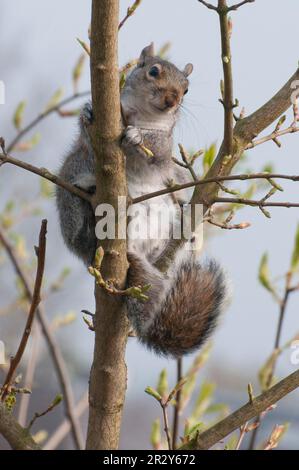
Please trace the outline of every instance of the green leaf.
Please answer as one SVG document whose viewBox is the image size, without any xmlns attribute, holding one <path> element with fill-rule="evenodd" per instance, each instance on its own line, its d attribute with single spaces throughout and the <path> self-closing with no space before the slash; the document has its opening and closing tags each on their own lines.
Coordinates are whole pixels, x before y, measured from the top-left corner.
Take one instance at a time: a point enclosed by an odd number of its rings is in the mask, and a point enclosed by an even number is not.
<svg viewBox="0 0 299 470">
<path fill-rule="evenodd" d="M 86 56 L 85 54 L 81 54 L 74 68 L 72 73 L 72 77 L 73 83 L 74 93 L 77 93 L 78 89 L 78 84 L 80 79 L 82 75 L 84 64 Z"/>
<path fill-rule="evenodd" d="M 13 118 L 13 122 L 16 129 L 19 130 L 21 129 L 24 115 L 24 113 L 26 106 L 26 101 L 21 101 L 18 105 L 14 114 Z"/>
<path fill-rule="evenodd" d="M 204 423 L 200 422 L 192 426 L 188 429 L 188 427 L 185 427 L 185 432 L 184 437 L 186 437 L 188 441 L 189 440 L 193 439 L 199 432 L 203 431 L 204 425 Z"/>
<path fill-rule="evenodd" d="M 259 275 L 258 277 L 260 282 L 264 288 L 270 292 L 275 294 L 275 290 L 271 282 L 270 278 L 270 274 L 268 262 L 268 254 L 264 253 L 261 260 L 259 268 Z"/>
<path fill-rule="evenodd" d="M 154 389 L 153 388 L 148 386 L 147 388 L 146 386 L 145 392 L 154 398 L 158 401 L 160 402 L 162 400 L 162 396 Z"/>
<path fill-rule="evenodd" d="M 261 172 L 264 173 L 274 173 L 274 167 L 272 163 L 268 163 L 262 168 Z"/>
<path fill-rule="evenodd" d="M 168 395 L 169 391 L 167 374 L 167 370 L 165 369 L 163 369 L 160 374 L 157 387 L 157 392 L 164 398 L 166 398 Z"/>
<path fill-rule="evenodd" d="M 160 419 L 158 418 L 152 423 L 152 427 L 150 439 L 152 447 L 155 449 L 159 449 L 161 445 L 161 430 Z"/>
<path fill-rule="evenodd" d="M 260 370 L 258 375 L 260 386 L 262 390 L 262 391 L 266 391 L 272 384 L 273 386 L 273 373 L 275 365 L 277 361 L 277 359 L 281 353 L 281 349 L 277 348 L 272 353 Z"/>
<path fill-rule="evenodd" d="M 291 262 L 291 272 L 295 272 L 298 271 L 299 267 L 299 224 L 298 224 L 296 233 L 294 247 Z"/>
<path fill-rule="evenodd" d="M 204 155 L 203 160 L 204 171 L 207 172 L 209 169 L 211 167 L 216 155 L 216 144 L 214 143 L 205 151 Z"/>
<path fill-rule="evenodd" d="M 275 181 L 272 179 L 267 180 L 269 181 L 269 182 L 274 188 L 275 189 L 279 191 L 284 192 L 284 190 L 281 185 L 280 185 Z"/>
<path fill-rule="evenodd" d="M 63 398 L 63 395 L 62 394 L 58 394 L 54 399 L 51 405 L 51 408 L 54 408 L 55 407 L 62 402 Z"/>
<path fill-rule="evenodd" d="M 210 405 L 212 400 L 215 388 L 215 384 L 207 382 L 204 382 L 201 387 L 200 392 L 196 401 L 191 417 L 194 419 L 198 420 L 206 411 Z"/>
<path fill-rule="evenodd" d="M 48 199 L 53 196 L 53 183 L 48 180 L 44 179 L 46 178 L 41 178 L 40 181 L 40 195 L 44 198 Z"/>
<path fill-rule="evenodd" d="M 46 112 L 56 107 L 59 103 L 62 97 L 64 92 L 62 88 L 59 88 L 53 95 L 50 99 L 46 106 L 45 111 Z"/>
<path fill-rule="evenodd" d="M 80 38 L 76 38 L 78 42 L 87 54 L 90 56 L 90 46 L 82 40 Z"/>
<path fill-rule="evenodd" d="M 183 377 L 176 385 L 172 390 L 169 395 L 167 399 L 167 403 L 172 402 L 170 401 L 174 398 L 178 391 L 182 389 L 182 388 L 186 383 L 187 382 L 187 378 L 185 377 Z"/>
<path fill-rule="evenodd" d="M 191 366 L 186 375 L 187 380 L 182 389 L 181 400 L 181 407 L 183 410 L 189 401 L 195 387 L 197 375 L 200 369 L 202 368 L 209 358 L 212 347 L 212 342 L 208 342 L 200 352 L 195 358 Z"/>
<path fill-rule="evenodd" d="M 238 442 L 239 436 L 237 434 L 233 434 L 227 442 L 225 446 L 225 450 L 235 450 Z"/>
<path fill-rule="evenodd" d="M 126 82 L 126 75 L 123 71 L 123 73 L 121 73 L 120 78 L 120 84 L 119 82 L 120 89 L 121 91 L 124 87 Z"/>
</svg>

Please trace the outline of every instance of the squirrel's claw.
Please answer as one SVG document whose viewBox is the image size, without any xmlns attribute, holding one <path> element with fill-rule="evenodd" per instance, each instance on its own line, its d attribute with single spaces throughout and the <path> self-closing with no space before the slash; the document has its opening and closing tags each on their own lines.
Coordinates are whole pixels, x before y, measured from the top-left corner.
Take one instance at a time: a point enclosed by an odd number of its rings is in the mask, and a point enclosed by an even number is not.
<svg viewBox="0 0 299 470">
<path fill-rule="evenodd" d="M 142 144 L 143 140 L 143 138 L 141 130 L 133 126 L 127 126 L 127 127 L 124 132 L 123 141 L 128 145 L 138 146 L 138 145 Z"/>
<path fill-rule="evenodd" d="M 87 102 L 83 107 L 80 115 L 81 123 L 85 126 L 92 124 L 94 118 L 93 113 L 92 106 L 91 102 Z"/>
</svg>

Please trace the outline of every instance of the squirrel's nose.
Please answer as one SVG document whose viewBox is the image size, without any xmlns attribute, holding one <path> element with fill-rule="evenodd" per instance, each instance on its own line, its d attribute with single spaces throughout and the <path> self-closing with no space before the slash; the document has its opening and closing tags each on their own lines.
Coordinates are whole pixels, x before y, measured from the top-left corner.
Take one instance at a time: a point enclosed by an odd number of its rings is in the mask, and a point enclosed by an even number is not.
<svg viewBox="0 0 299 470">
<path fill-rule="evenodd" d="M 165 96 L 164 102 L 166 107 L 169 108 L 171 108 L 175 106 L 176 100 L 174 96 Z"/>
</svg>

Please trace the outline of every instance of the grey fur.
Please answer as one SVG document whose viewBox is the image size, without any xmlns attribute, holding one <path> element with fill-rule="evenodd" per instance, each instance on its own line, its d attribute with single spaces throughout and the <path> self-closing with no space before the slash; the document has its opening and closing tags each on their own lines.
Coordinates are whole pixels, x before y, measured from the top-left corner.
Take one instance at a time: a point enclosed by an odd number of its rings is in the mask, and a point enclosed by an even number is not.
<svg viewBox="0 0 299 470">
<path fill-rule="evenodd" d="M 219 267 L 213 262 L 202 266 L 189 251 L 179 253 L 170 271 L 165 276 L 155 269 L 153 263 L 164 251 L 168 241 L 157 239 L 132 240 L 129 233 L 128 247 L 130 266 L 128 274 L 128 285 L 141 285 L 150 284 L 149 300 L 144 303 L 132 298 L 127 299 L 128 315 L 141 341 L 160 354 L 178 356 L 189 352 L 200 346 L 212 329 L 225 298 L 226 292 L 223 274 Z M 188 86 L 187 76 L 192 72 L 192 65 L 188 63 L 182 72 L 172 64 L 153 55 L 152 44 L 142 51 L 138 64 L 126 81 L 121 97 L 123 116 L 127 126 L 123 133 L 121 143 L 126 159 L 126 166 L 129 195 L 135 197 L 166 187 L 170 179 L 179 183 L 188 180 L 186 171 L 175 164 L 172 159 L 173 129 L 177 121 L 180 105 Z M 95 218 L 91 205 L 61 188 L 56 189 L 58 209 L 62 234 L 66 244 L 87 265 L 92 265 L 96 247 Z M 80 117 L 80 136 L 62 165 L 59 176 L 82 189 L 93 193 L 95 189 L 94 159 L 87 128 L 92 119 L 91 105 L 87 103 L 82 110 Z M 180 215 L 179 204 L 184 202 L 185 193 L 179 193 L 175 199 L 172 194 L 156 198 L 155 203 L 167 205 L 169 212 L 173 214 L 175 222 L 179 220 Z M 150 209 L 150 202 L 146 201 L 138 205 L 140 209 Z M 149 158 L 142 146 L 151 150 L 153 157 Z M 157 223 L 155 217 L 149 220 L 151 224 Z"/>
</svg>

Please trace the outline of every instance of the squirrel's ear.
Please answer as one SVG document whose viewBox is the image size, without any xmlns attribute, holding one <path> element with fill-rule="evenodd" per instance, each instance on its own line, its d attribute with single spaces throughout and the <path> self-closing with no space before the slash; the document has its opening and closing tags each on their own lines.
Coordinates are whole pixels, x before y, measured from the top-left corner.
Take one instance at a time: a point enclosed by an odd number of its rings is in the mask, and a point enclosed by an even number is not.
<svg viewBox="0 0 299 470">
<path fill-rule="evenodd" d="M 152 57 L 154 57 L 154 45 L 152 42 L 151 44 L 144 48 L 142 51 L 138 61 L 138 66 L 142 67 L 143 66 L 145 65 L 147 58 Z"/>
<path fill-rule="evenodd" d="M 188 63 L 185 67 L 183 71 L 183 74 L 187 77 L 192 73 L 193 69 L 193 65 L 194 64 Z"/>
</svg>

